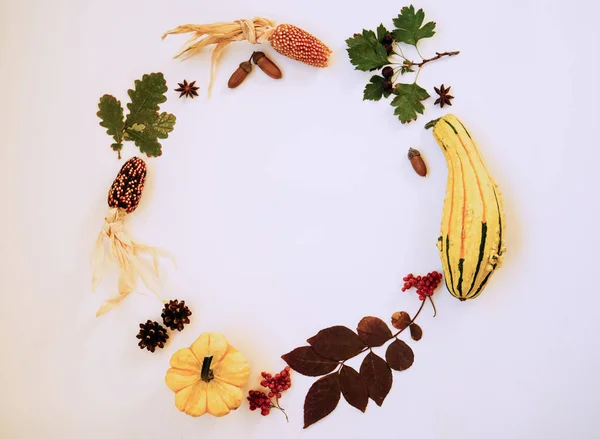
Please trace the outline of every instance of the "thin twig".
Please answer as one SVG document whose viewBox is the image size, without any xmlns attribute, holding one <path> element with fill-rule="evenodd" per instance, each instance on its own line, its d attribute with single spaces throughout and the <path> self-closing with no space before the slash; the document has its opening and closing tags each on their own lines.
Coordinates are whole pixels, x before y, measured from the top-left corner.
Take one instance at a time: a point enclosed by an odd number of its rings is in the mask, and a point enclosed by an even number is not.
<svg viewBox="0 0 600 439">
<path fill-rule="evenodd" d="M 424 58 L 420 52 L 417 45 L 415 45 L 416 50 L 419 56 L 423 61 L 424 59 Z"/>
<path fill-rule="evenodd" d="M 400 52 L 400 56 L 404 59 L 406 60 L 407 59 L 403 53 L 402 49 L 400 45 L 396 43 L 395 46 L 399 51 Z"/>
<path fill-rule="evenodd" d="M 425 64 L 432 61 L 439 59 L 445 56 L 453 56 L 457 55 L 461 52 L 459 51 L 452 51 L 448 52 L 436 52 L 436 56 L 428 59 L 422 59 L 424 60 L 418 63 L 412 62 L 411 61 L 410 66 L 416 66 L 421 67 Z"/>
<path fill-rule="evenodd" d="M 422 65 L 421 65 L 418 70 L 414 80 L 413 83 L 416 83 L 420 73 L 422 69 Z"/>
<path fill-rule="evenodd" d="M 435 317 L 437 315 L 437 311 L 433 300 L 432 300 L 431 296 L 428 296 L 428 298 L 430 301 L 433 307 L 434 313 L 433 317 Z"/>
<path fill-rule="evenodd" d="M 276 405 L 272 404 L 270 405 L 274 408 L 276 408 L 283 412 L 286 418 L 286 422 L 290 423 L 289 422 L 289 419 L 287 414 L 285 410 L 279 404 L 278 398 L 276 397 L 275 396 Z"/>
</svg>

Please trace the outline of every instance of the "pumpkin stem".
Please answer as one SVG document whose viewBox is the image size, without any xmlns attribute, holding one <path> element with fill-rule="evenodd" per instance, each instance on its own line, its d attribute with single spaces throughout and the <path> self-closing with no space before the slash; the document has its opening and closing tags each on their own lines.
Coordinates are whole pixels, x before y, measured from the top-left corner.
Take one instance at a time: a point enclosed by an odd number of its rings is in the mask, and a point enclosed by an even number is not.
<svg viewBox="0 0 600 439">
<path fill-rule="evenodd" d="M 206 382 L 208 382 L 215 378 L 212 370 L 210 368 L 213 357 L 212 355 L 208 355 L 204 357 L 201 372 L 201 379 Z"/>
</svg>

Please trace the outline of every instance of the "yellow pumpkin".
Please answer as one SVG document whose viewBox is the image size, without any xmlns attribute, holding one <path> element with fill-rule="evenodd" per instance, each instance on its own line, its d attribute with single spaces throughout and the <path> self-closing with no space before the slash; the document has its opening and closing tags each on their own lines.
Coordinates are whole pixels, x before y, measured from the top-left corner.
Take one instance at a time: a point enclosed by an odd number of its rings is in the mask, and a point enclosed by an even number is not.
<svg viewBox="0 0 600 439">
<path fill-rule="evenodd" d="M 226 415 L 240 406 L 244 398 L 243 389 L 248 380 L 249 374 L 249 367 L 245 358 L 240 352 L 230 345 L 223 334 L 212 332 L 203 334 L 188 348 L 181 349 L 174 354 L 170 361 L 171 368 L 166 372 L 165 382 L 170 389 L 175 392 L 175 405 L 181 411 L 189 415 L 197 417 L 207 413 L 218 417 Z"/>
</svg>

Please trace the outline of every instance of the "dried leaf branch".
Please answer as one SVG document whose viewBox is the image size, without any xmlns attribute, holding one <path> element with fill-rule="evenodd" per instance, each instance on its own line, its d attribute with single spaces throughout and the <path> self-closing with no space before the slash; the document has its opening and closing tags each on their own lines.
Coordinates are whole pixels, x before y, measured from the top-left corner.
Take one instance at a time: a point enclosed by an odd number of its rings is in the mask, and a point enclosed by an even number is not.
<svg viewBox="0 0 600 439">
<path fill-rule="evenodd" d="M 424 307 L 426 301 L 422 300 L 421 306 L 411 320 L 407 312 L 395 313 L 391 323 L 397 330 L 394 334 L 385 322 L 376 317 L 370 316 L 364 317 L 358 324 L 356 332 L 344 326 L 334 326 L 323 329 L 307 340 L 310 346 L 301 346 L 282 356 L 283 360 L 295 371 L 306 376 L 320 377 L 310 388 L 306 396 L 304 406 L 304 429 L 325 417 L 335 410 L 342 394 L 348 403 L 364 413 L 370 398 L 380 407 L 391 389 L 393 381 L 392 370 L 402 371 L 411 367 L 414 361 L 414 354 L 411 347 L 398 338 L 408 327 L 414 340 L 420 340 L 423 331 L 415 322 Z M 362 362 L 358 372 L 345 362 L 363 353 L 367 353 Z M 372 349 L 390 343 L 385 350 L 385 359 L 376 354 Z"/>
</svg>

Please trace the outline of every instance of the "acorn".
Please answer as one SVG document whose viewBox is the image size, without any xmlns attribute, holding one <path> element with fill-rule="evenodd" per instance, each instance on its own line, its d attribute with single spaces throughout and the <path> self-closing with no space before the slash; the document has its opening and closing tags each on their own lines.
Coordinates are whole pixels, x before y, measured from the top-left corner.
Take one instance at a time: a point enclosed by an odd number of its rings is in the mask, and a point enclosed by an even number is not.
<svg viewBox="0 0 600 439">
<path fill-rule="evenodd" d="M 269 76 L 274 79 L 282 79 L 282 71 L 263 53 L 265 52 L 253 52 L 252 59 L 255 64 L 259 66 L 259 68 Z"/>
<path fill-rule="evenodd" d="M 238 68 L 234 72 L 231 76 L 228 82 L 228 87 L 232 89 L 237 87 L 245 80 L 248 75 L 252 70 L 252 65 L 249 61 L 245 61 L 240 63 Z"/>
<path fill-rule="evenodd" d="M 410 148 L 408 153 L 408 157 L 410 161 L 413 168 L 417 174 L 423 177 L 427 175 L 427 169 L 425 164 L 418 150 Z"/>
</svg>

